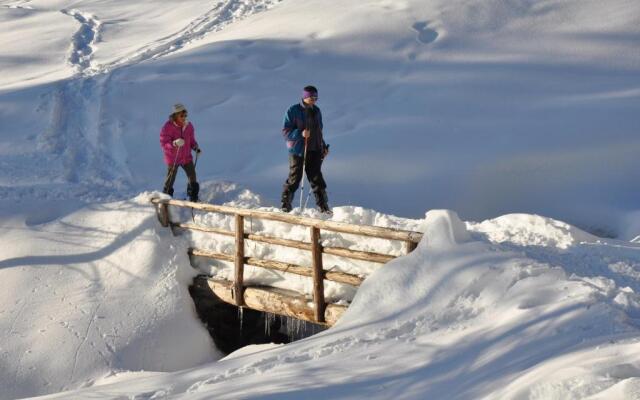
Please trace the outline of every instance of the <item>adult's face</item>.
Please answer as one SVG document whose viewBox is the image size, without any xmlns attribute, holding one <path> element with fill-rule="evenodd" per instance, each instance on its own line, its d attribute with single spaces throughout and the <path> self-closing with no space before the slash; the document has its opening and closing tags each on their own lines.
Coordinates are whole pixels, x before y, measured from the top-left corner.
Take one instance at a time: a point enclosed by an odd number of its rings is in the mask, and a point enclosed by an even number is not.
<svg viewBox="0 0 640 400">
<path fill-rule="evenodd" d="M 183 111 L 175 114 L 175 121 L 181 124 L 185 122 L 188 114 L 187 113 L 186 111 Z"/>
<path fill-rule="evenodd" d="M 303 99 L 303 102 L 307 105 L 315 105 L 318 100 L 318 96 L 316 95 L 314 96 L 308 97 Z"/>
</svg>

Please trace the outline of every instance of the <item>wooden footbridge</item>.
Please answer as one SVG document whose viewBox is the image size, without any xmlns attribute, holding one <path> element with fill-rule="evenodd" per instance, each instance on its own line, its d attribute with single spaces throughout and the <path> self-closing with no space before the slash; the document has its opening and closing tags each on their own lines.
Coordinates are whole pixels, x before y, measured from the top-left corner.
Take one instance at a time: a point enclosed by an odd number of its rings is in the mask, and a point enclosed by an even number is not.
<svg viewBox="0 0 640 400">
<path fill-rule="evenodd" d="M 393 255 L 351 249 L 340 247 L 322 246 L 321 241 L 321 230 L 353 235 L 405 242 L 405 253 L 412 252 L 422 237 L 422 233 L 381 227 L 349 224 L 305 217 L 290 214 L 176 200 L 155 199 L 151 202 L 156 206 L 161 225 L 176 230 L 191 230 L 226 236 L 235 238 L 235 254 L 213 252 L 205 249 L 189 248 L 189 255 L 230 262 L 234 263 L 234 281 L 204 277 L 197 278 L 194 285 L 207 288 L 223 301 L 238 306 L 291 317 L 329 326 L 334 325 L 348 307 L 346 305 L 325 302 L 324 281 L 331 281 L 358 287 L 364 278 L 360 276 L 343 272 L 328 271 L 323 268 L 323 254 L 384 264 L 397 257 Z M 311 278 L 313 282 L 313 296 L 311 301 L 302 293 L 266 286 L 249 286 L 244 283 L 244 271 L 245 265 L 274 270 Z M 306 266 L 245 256 L 245 241 L 251 241 L 304 250 L 311 252 L 311 266 Z M 249 233 L 245 232 L 245 218 L 257 219 L 282 222 L 308 228 L 310 233 L 310 242 Z M 170 217 L 169 206 L 235 216 L 235 231 L 188 223 L 171 222 Z"/>
</svg>

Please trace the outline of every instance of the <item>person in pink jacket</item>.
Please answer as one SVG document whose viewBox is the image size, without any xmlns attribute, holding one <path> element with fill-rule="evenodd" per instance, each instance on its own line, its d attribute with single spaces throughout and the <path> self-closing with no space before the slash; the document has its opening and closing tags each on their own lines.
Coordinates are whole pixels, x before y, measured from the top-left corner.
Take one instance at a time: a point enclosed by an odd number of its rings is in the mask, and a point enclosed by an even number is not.
<svg viewBox="0 0 640 400">
<path fill-rule="evenodd" d="M 190 201 L 198 201 L 199 187 L 197 180 L 195 168 L 191 152 L 192 150 L 199 154 L 201 151 L 195 138 L 195 134 L 193 124 L 187 120 L 187 111 L 183 104 L 175 104 L 172 113 L 160 132 L 160 142 L 164 155 L 164 161 L 167 166 L 167 174 L 165 179 L 163 192 L 172 196 L 174 192 L 173 187 L 177 173 L 178 166 L 182 167 L 188 178 L 187 193 Z"/>
</svg>

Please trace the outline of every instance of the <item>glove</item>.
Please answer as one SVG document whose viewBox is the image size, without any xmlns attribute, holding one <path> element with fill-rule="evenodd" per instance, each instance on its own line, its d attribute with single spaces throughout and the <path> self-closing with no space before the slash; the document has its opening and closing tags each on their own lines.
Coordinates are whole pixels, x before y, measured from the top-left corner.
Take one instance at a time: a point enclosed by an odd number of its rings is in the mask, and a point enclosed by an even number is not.
<svg viewBox="0 0 640 400">
<path fill-rule="evenodd" d="M 324 149 L 322 157 L 323 160 L 328 156 L 329 152 L 329 146 L 331 145 L 326 145 L 325 144 Z"/>
<path fill-rule="evenodd" d="M 194 151 L 198 154 L 200 154 L 202 151 L 198 146 Z"/>
<path fill-rule="evenodd" d="M 173 146 L 176 147 L 181 147 L 183 146 L 185 142 L 184 139 L 180 138 L 173 140 Z"/>
</svg>

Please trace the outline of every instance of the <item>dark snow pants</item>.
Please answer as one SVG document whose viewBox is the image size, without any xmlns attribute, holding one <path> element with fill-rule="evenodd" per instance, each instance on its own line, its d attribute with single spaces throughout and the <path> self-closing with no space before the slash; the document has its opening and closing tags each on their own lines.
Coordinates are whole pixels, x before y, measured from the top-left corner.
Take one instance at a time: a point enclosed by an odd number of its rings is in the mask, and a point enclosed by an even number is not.
<svg viewBox="0 0 640 400">
<path fill-rule="evenodd" d="M 316 198 L 317 206 L 326 205 L 326 194 L 325 190 L 327 186 L 322 174 L 321 169 L 323 160 L 321 152 L 317 151 L 308 151 L 307 154 L 306 166 L 304 166 L 304 158 L 296 155 L 289 154 L 289 175 L 283 187 L 283 195 L 282 193 L 283 202 L 286 200 L 291 201 L 296 190 L 298 189 L 303 177 L 303 166 Z"/>
<path fill-rule="evenodd" d="M 186 174 L 190 185 L 194 185 L 197 183 L 196 172 L 193 162 L 182 165 L 174 165 L 176 166 L 169 165 L 167 169 L 167 174 L 165 179 L 163 192 L 172 196 L 174 191 L 173 186 L 177 175 L 178 167 L 182 167 Z"/>
</svg>

